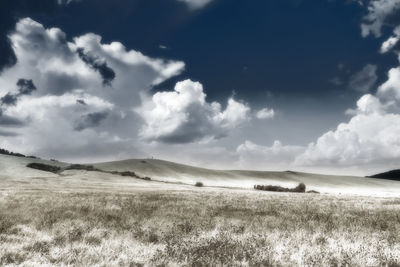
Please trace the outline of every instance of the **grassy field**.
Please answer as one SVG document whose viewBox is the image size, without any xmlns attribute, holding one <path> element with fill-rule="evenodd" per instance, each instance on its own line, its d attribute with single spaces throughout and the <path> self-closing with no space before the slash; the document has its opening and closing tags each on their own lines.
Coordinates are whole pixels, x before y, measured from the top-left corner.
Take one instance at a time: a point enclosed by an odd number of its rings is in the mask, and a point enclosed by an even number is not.
<svg viewBox="0 0 400 267">
<path fill-rule="evenodd" d="M 203 266 L 207 265 L 250 266 L 400 266 L 400 199 L 318 194 L 274 193 L 254 191 L 188 187 L 172 190 L 145 189 L 121 193 L 104 187 L 102 191 L 82 190 L 75 194 L 72 190 L 50 189 L 44 190 L 40 189 L 30 190 L 26 184 L 23 189 L 16 187 L 5 189 L 0 192 L 0 265 L 16 265 L 35 266 L 39 265 L 118 266 Z"/>
<path fill-rule="evenodd" d="M 26 168 L 27 163 L 35 162 L 68 166 L 64 163 L 0 155 L 0 266 L 213 266 L 400 266 L 400 183 L 359 177 L 325 176 L 288 172 L 217 171 L 197 168 L 156 160 L 136 160 L 95 165 L 103 170 L 133 171 L 152 177 L 151 181 L 96 171 L 67 170 L 57 174 Z M 316 189 L 323 194 L 277 193 L 254 190 L 247 187 L 256 184 L 296 185 L 303 181 L 309 189 Z M 211 181 L 226 187 L 212 187 Z M 204 187 L 196 187 L 194 182 L 202 182 Z M 163 173 L 172 178 L 159 179 Z"/>
</svg>

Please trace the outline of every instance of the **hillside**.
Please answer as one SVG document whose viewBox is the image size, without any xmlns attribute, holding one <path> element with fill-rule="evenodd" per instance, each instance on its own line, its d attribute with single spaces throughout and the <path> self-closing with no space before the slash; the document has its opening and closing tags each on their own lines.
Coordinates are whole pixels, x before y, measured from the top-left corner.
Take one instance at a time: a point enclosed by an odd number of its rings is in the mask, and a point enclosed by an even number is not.
<svg viewBox="0 0 400 267">
<path fill-rule="evenodd" d="M 368 178 L 372 178 L 385 179 L 389 180 L 400 181 L 400 169 L 396 169 L 398 170 L 393 170 L 386 172 L 381 173 L 370 176 L 368 176 Z"/>
<path fill-rule="evenodd" d="M 193 185 L 197 182 L 201 182 L 207 187 L 221 187 L 243 189 L 252 189 L 254 185 L 274 185 L 288 187 L 293 187 L 302 182 L 306 184 L 308 190 L 314 190 L 324 193 L 336 193 L 372 195 L 400 194 L 400 182 L 382 179 L 347 176 L 324 175 L 289 171 L 282 172 L 230 170 L 215 170 L 190 166 L 156 159 L 136 159 L 94 164 L 94 167 L 100 170 L 110 172 L 133 172 L 142 177 L 150 177 L 152 181 L 144 181 L 103 172 L 79 170 L 67 170 L 58 174 L 27 168 L 27 164 L 33 162 L 62 167 L 67 167 L 67 163 L 4 155 L 0 155 L 0 177 L 2 185 L 10 187 L 15 182 L 28 184 L 34 182 L 39 188 L 41 184 L 45 186 L 64 186 L 72 189 L 83 187 L 97 188 L 110 187 L 116 190 L 123 190 L 134 189 L 138 187 L 161 188 L 172 188 L 181 184 L 180 188 Z"/>
<path fill-rule="evenodd" d="M 129 160 L 110 162 L 95 164 L 97 168 L 110 171 L 133 171 L 142 176 L 148 176 L 158 180 L 188 184 L 193 184 L 199 181 L 209 186 L 231 187 L 238 188 L 252 188 L 256 184 L 268 184 L 292 187 L 301 182 L 305 183 L 308 189 L 324 192 L 365 194 L 400 193 L 400 183 L 392 181 L 369 178 L 350 176 L 343 176 L 323 175 L 289 171 L 283 172 L 256 171 L 234 170 L 215 170 L 190 166 L 156 159 L 134 159 Z"/>
</svg>

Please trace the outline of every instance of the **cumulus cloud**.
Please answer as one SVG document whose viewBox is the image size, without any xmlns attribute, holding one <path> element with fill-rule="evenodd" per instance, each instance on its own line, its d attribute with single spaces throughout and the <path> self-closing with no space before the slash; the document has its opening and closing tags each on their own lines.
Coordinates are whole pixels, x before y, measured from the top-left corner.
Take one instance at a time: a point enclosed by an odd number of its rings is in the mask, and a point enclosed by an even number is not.
<svg viewBox="0 0 400 267">
<path fill-rule="evenodd" d="M 375 84 L 378 78 L 377 73 L 376 75 L 377 69 L 377 65 L 367 64 L 364 68 L 350 77 L 349 85 L 351 89 L 361 92 L 365 93 L 369 91 Z"/>
<path fill-rule="evenodd" d="M 107 160 L 146 154 L 154 151 L 160 156 L 165 151 L 171 151 L 181 144 L 186 144 L 188 151 L 197 144 L 225 137 L 250 118 L 250 107 L 232 98 L 228 99 L 225 107 L 216 102 L 208 102 L 201 84 L 189 80 L 177 83 L 174 91 L 151 94 L 151 87 L 181 73 L 186 65 L 180 61 L 151 58 L 138 51 L 129 50 L 120 42 L 103 43 L 101 36 L 91 33 L 69 39 L 62 30 L 57 28 L 46 28 L 41 24 L 29 18 L 18 20 L 14 31 L 10 32 L 9 39 L 17 59 L 16 64 L 5 69 L 0 75 L 0 98 L 4 103 L 0 109 L 0 147 L 24 153 L 67 160 L 86 160 L 90 161 Z M 222 147 L 217 149 L 204 147 L 202 151 L 203 161 L 207 160 L 207 155 L 221 159 L 222 155 L 216 156 L 221 151 L 233 158 L 235 153 L 229 153 Z M 160 142 L 140 142 L 143 139 Z"/>
<path fill-rule="evenodd" d="M 371 114 L 359 114 L 355 116 L 347 123 L 343 123 L 338 126 L 336 130 L 327 132 L 319 138 L 316 142 L 309 145 L 305 153 L 299 156 L 296 160 L 297 164 L 304 165 L 320 165 L 324 166 L 329 165 L 348 166 L 370 164 L 382 162 L 398 160 L 400 157 L 400 115 L 396 114 L 381 114 L 376 112 Z"/>
<path fill-rule="evenodd" d="M 77 123 L 74 129 L 78 131 L 81 131 L 88 128 L 93 128 L 99 126 L 102 121 L 107 118 L 109 112 L 103 111 L 100 112 L 95 112 L 86 114 L 81 116 L 81 118 Z"/>
<path fill-rule="evenodd" d="M 305 147 L 299 146 L 290 146 L 284 145 L 278 140 L 274 142 L 272 146 L 264 146 L 258 145 L 252 142 L 247 140 L 242 144 L 237 147 L 236 151 L 239 156 L 239 162 L 240 166 L 248 167 L 267 170 L 282 170 L 282 168 L 286 168 L 293 163 L 296 157 L 305 151 Z"/>
<path fill-rule="evenodd" d="M 34 91 L 37 89 L 34 84 L 32 80 L 20 79 L 19 79 L 17 83 L 18 88 L 18 92 L 13 94 L 12 93 L 8 93 L 2 97 L 0 99 L 0 104 L 6 106 L 11 105 L 15 105 L 17 102 L 18 98 L 24 95 L 29 95 Z"/>
<path fill-rule="evenodd" d="M 275 114 L 275 111 L 272 109 L 266 108 L 264 108 L 260 110 L 256 113 L 256 118 L 260 119 L 261 120 L 270 119 L 274 118 Z"/>
<path fill-rule="evenodd" d="M 393 34 L 393 36 L 389 37 L 386 41 L 382 43 L 380 50 L 380 53 L 386 53 L 391 50 L 396 46 L 400 39 L 400 26 L 398 26 L 394 29 Z"/>
<path fill-rule="evenodd" d="M 389 70 L 388 75 L 388 80 L 380 86 L 379 87 L 377 93 L 378 96 L 388 101 L 393 100 L 400 101 L 400 67 L 396 67 L 398 68 L 393 68 Z"/>
<path fill-rule="evenodd" d="M 356 109 L 346 112 L 353 117 L 347 122 L 339 124 L 337 128 L 324 134 L 315 142 L 310 143 L 305 152 L 297 157 L 295 161 L 297 165 L 310 166 L 360 166 L 377 164 L 378 165 L 383 163 L 388 164 L 400 161 L 400 118 L 398 102 L 392 101 L 394 96 L 399 101 L 400 93 L 398 84 L 400 71 L 399 68 L 394 68 L 389 71 L 389 80 L 380 86 L 376 96 L 369 94 L 364 95 L 358 100 Z"/>
<path fill-rule="evenodd" d="M 84 52 L 84 48 L 79 48 L 78 47 L 77 52 L 79 56 L 82 60 L 84 62 L 89 66 L 95 70 L 99 72 L 102 77 L 103 81 L 103 85 L 106 85 L 111 86 L 111 82 L 115 79 L 115 74 L 114 70 L 110 68 L 104 60 L 100 60 L 97 58 L 89 55 Z"/>
<path fill-rule="evenodd" d="M 229 99 L 226 109 L 222 110 L 220 103 L 214 102 L 210 103 L 206 101 L 206 95 L 203 90 L 203 86 L 198 82 L 194 82 L 190 80 L 185 80 L 176 84 L 173 92 L 161 92 L 157 93 L 137 111 L 141 115 L 145 122 L 145 126 L 140 130 L 140 135 L 143 139 L 168 143 L 186 143 L 198 141 L 203 141 L 207 139 L 218 139 L 227 135 L 232 130 L 248 119 L 250 108 L 245 104 L 238 102 L 232 98 Z"/>
<path fill-rule="evenodd" d="M 194 9 L 198 9 L 202 8 L 211 2 L 213 0 L 177 0 L 184 3 L 188 5 L 189 8 Z"/>
<path fill-rule="evenodd" d="M 376 37 L 380 37 L 382 33 L 382 27 L 385 25 L 390 24 L 390 20 L 399 13 L 400 7 L 400 0 L 371 0 L 368 6 L 368 14 L 364 18 L 364 23 L 361 24 L 362 36 L 365 37 L 372 34 Z"/>
<path fill-rule="evenodd" d="M 140 105 L 142 96 L 149 94 L 152 86 L 181 73 L 184 69 L 184 63 L 179 61 L 150 58 L 137 51 L 127 49 L 119 42 L 103 44 L 100 36 L 91 33 L 76 37 L 69 42 L 64 32 L 57 28 L 46 28 L 41 24 L 29 18 L 18 20 L 14 31 L 10 32 L 9 39 L 17 59 L 16 64 L 5 69 L 0 75 L 0 97 L 2 105 L 0 109 L 0 130 L 5 138 L 0 138 L 0 146 L 25 153 L 67 158 L 72 155 L 82 158 L 96 158 L 109 155 L 113 151 L 117 154 L 126 151 L 135 151 L 134 145 L 141 119 L 131 110 Z M 103 87 L 108 84 L 113 88 Z"/>
</svg>

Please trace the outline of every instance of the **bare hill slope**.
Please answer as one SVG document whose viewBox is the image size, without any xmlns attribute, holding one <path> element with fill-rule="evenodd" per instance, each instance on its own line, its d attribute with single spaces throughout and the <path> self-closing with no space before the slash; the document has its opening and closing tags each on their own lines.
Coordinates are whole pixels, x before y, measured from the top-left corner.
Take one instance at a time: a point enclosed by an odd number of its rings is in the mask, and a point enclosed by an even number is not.
<svg viewBox="0 0 400 267">
<path fill-rule="evenodd" d="M 350 176 L 343 176 L 323 175 L 289 171 L 283 172 L 253 171 L 227 170 L 214 170 L 196 167 L 155 159 L 136 159 L 94 164 L 95 168 L 105 171 L 115 171 L 119 172 L 130 171 L 144 177 L 151 177 L 152 181 L 143 181 L 127 177 L 94 171 L 76 170 L 63 171 L 60 175 L 25 167 L 29 163 L 34 162 L 63 167 L 68 166 L 67 163 L 28 158 L 0 155 L 0 182 L 10 188 L 14 182 L 29 184 L 35 182 L 36 186 L 65 186 L 71 188 L 75 186 L 83 186 L 89 188 L 102 188 L 108 186 L 116 190 L 124 190 L 128 186 L 133 188 L 136 186 L 173 188 L 173 184 L 167 184 L 163 182 L 193 185 L 197 182 L 201 182 L 206 186 L 251 189 L 255 184 L 266 185 L 277 185 L 291 188 L 301 182 L 305 183 L 308 190 L 316 190 L 323 193 L 341 193 L 371 195 L 400 195 L 400 182 L 396 181 Z"/>
<path fill-rule="evenodd" d="M 377 194 L 381 195 L 387 193 L 400 194 L 400 182 L 369 178 L 350 176 L 341 176 L 314 174 L 288 171 L 284 172 L 254 171 L 228 170 L 214 170 L 196 167 L 155 159 L 134 159 L 121 161 L 101 163 L 94 165 L 98 168 L 113 171 L 133 171 L 143 176 L 148 176 L 158 180 L 191 184 L 198 182 L 202 182 L 207 186 L 237 187 L 242 188 L 251 188 L 256 184 L 266 184 L 286 186 L 291 187 L 296 185 L 300 182 L 306 183 L 308 189 L 317 190 L 323 192 L 348 193 L 365 194 Z"/>
</svg>

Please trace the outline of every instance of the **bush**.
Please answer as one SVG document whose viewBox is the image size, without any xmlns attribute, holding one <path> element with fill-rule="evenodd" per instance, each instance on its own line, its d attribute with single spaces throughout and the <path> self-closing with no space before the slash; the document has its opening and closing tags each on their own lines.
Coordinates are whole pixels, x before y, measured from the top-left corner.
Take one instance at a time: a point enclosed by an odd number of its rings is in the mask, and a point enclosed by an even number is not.
<svg viewBox="0 0 400 267">
<path fill-rule="evenodd" d="M 298 186 L 292 189 L 279 186 L 267 185 L 255 185 L 253 189 L 265 191 L 282 192 L 291 192 L 304 193 L 306 190 L 306 186 L 304 183 L 300 183 Z"/>
<path fill-rule="evenodd" d="M 34 169 L 35 169 L 48 172 L 57 173 L 62 170 L 61 169 L 61 168 L 57 166 L 54 166 L 41 163 L 30 163 L 26 165 L 28 166 L 27 167 Z"/>
<path fill-rule="evenodd" d="M 202 182 L 196 182 L 195 185 L 197 187 L 203 187 L 204 186 Z"/>
<path fill-rule="evenodd" d="M 94 171 L 97 170 L 93 167 L 95 166 L 89 165 L 73 164 L 65 168 L 67 170 L 81 170 Z"/>
<path fill-rule="evenodd" d="M 304 183 L 300 183 L 296 188 L 292 189 L 292 192 L 304 193 L 306 190 L 306 185 Z"/>
<path fill-rule="evenodd" d="M 132 177 L 139 178 L 136 174 L 137 173 L 129 171 L 125 171 L 123 172 L 117 172 L 122 176 L 128 176 Z"/>
</svg>

